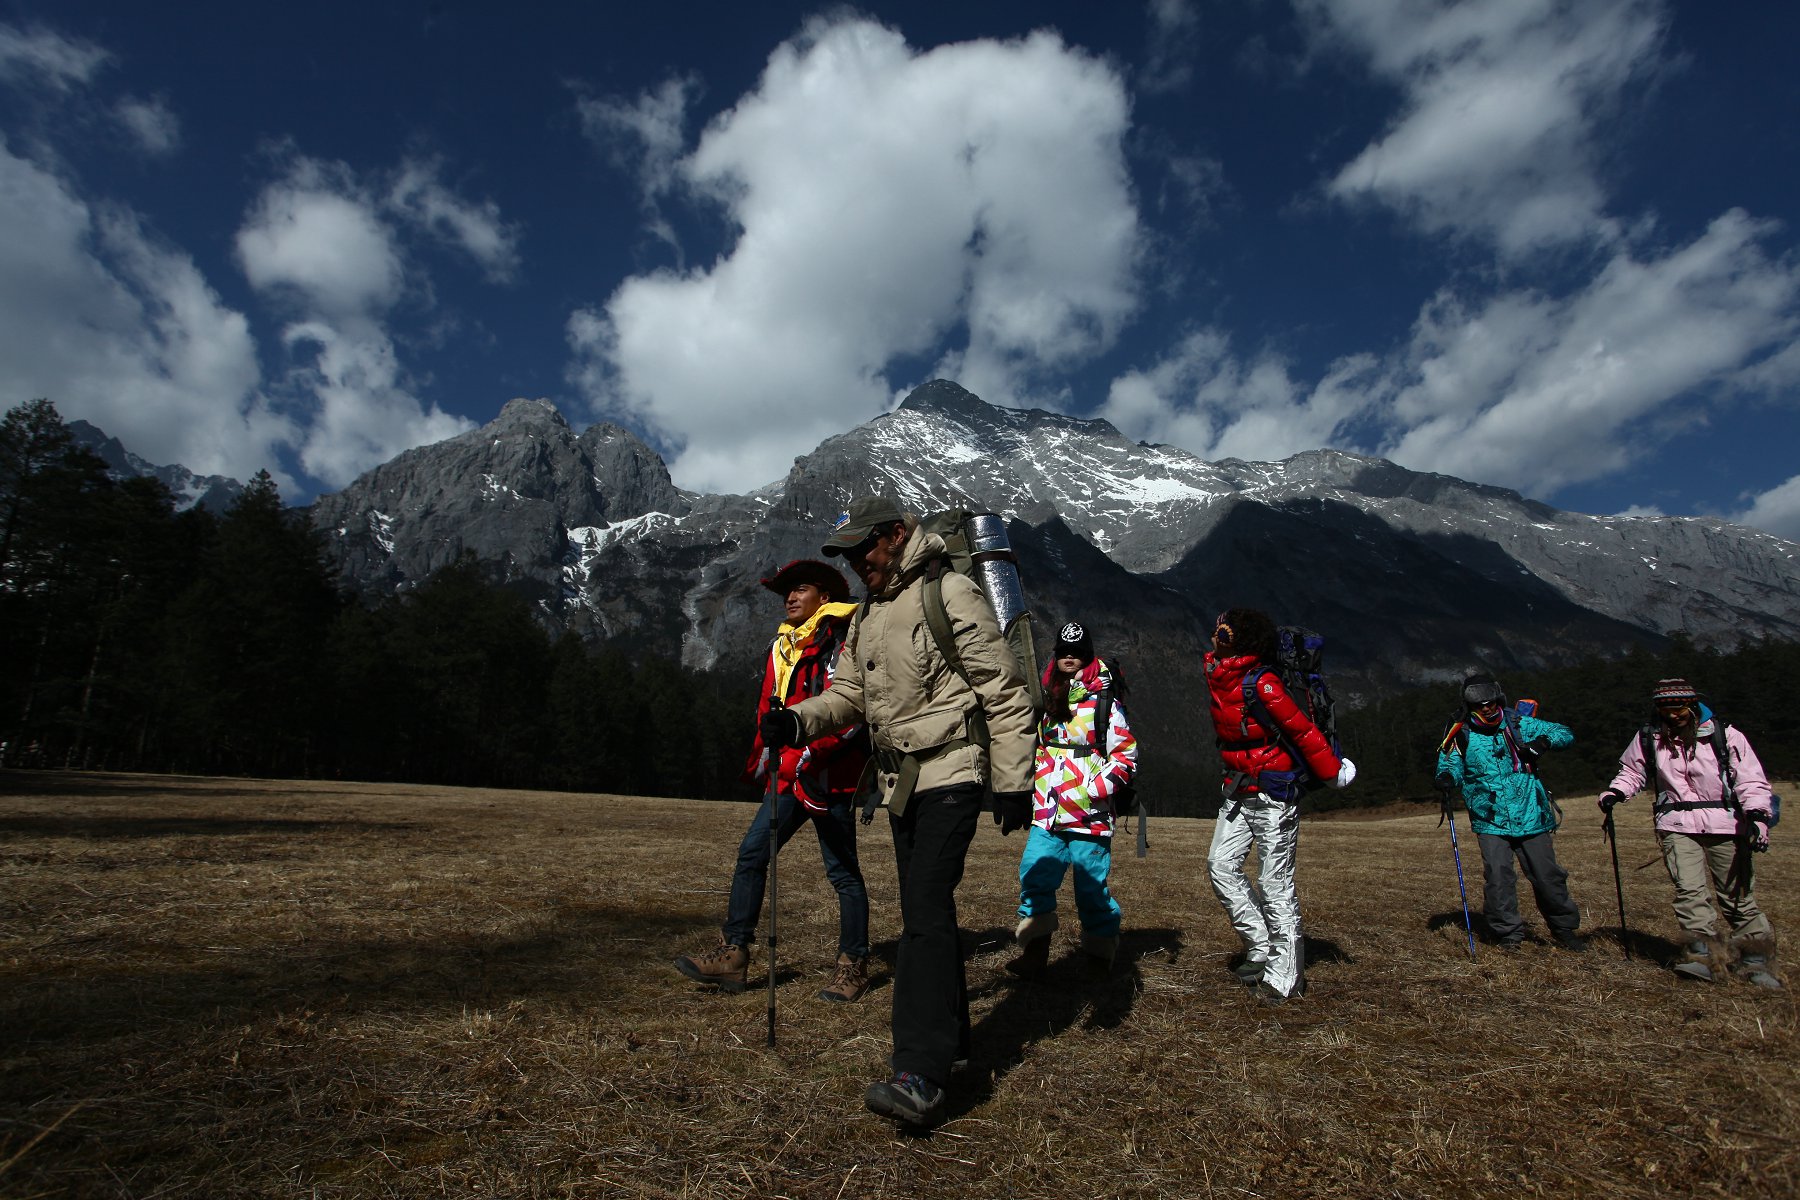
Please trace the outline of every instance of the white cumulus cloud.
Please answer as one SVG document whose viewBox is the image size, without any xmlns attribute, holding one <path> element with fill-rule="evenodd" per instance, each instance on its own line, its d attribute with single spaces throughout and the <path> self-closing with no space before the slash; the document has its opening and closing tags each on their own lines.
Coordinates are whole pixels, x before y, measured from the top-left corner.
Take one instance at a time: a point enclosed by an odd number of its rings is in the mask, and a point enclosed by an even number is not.
<svg viewBox="0 0 1800 1200">
<path fill-rule="evenodd" d="M 1447 288 L 1421 310 L 1408 340 L 1390 353 L 1346 355 L 1313 384 L 1297 377 L 1286 360 L 1266 352 L 1240 353 L 1215 329 L 1192 334 L 1156 363 L 1117 377 L 1101 412 L 1132 438 L 1173 443 L 1208 458 L 1270 460 L 1325 444 L 1375 453 L 1414 468 L 1512 486 L 1539 497 L 1627 469 L 1745 394 L 1779 398 L 1800 382 L 1800 358 L 1792 350 L 1800 325 L 1800 261 L 1767 250 L 1780 228 L 1736 210 L 1719 217 L 1694 242 L 1657 254 L 1620 249 L 1594 279 L 1563 295 L 1516 289 L 1467 298 Z"/>
<path fill-rule="evenodd" d="M 41 84 L 58 91 L 66 91 L 78 85 L 86 84 L 111 57 L 107 50 L 80 39 L 70 38 L 42 28 L 25 30 L 10 24 L 0 23 L 0 80 L 12 83 Z"/>
<path fill-rule="evenodd" d="M 626 415 L 655 430 L 675 447 L 670 469 L 685 487 L 741 490 L 781 477 L 795 454 L 886 407 L 897 385 L 885 375 L 897 360 L 940 353 L 947 337 L 963 383 L 1001 403 L 1028 393 L 1054 369 L 1080 363 L 1110 345 L 1135 308 L 1139 223 L 1120 147 L 1130 113 L 1118 73 L 1049 33 L 915 50 L 897 32 L 861 18 L 815 21 L 772 54 L 757 88 L 713 121 L 673 170 L 687 192 L 721 208 L 736 231 L 735 245 L 709 266 L 629 278 L 601 307 L 574 313 L 568 327 L 576 377 L 600 411 Z"/>
<path fill-rule="evenodd" d="M 293 314 L 280 337 L 292 360 L 276 392 L 294 407 L 302 429 L 295 441 L 304 470 L 330 487 L 339 487 L 404 450 L 461 433 L 474 425 L 415 396 L 384 321 L 405 294 L 409 266 L 397 220 L 448 237 L 490 270 L 511 270 L 513 237 L 493 206 L 466 203 L 439 183 L 433 167 L 408 163 L 385 188 L 365 184 L 346 165 L 299 158 L 257 199 L 236 239 L 238 258 L 248 280 Z"/>
<path fill-rule="evenodd" d="M 490 200 L 475 202 L 458 195 L 439 179 L 440 163 L 410 160 L 402 166 L 385 199 L 388 208 L 413 224 L 468 254 L 493 282 L 511 282 L 519 269 L 518 228 L 502 218 L 497 204 Z"/>
<path fill-rule="evenodd" d="M 6 406 L 43 396 L 67 418 L 89 420 L 155 463 L 179 462 L 199 472 L 247 476 L 262 467 L 275 467 L 274 450 L 291 436 L 291 427 L 262 398 L 256 350 L 246 317 L 223 303 L 189 256 L 159 241 L 127 208 L 91 205 L 48 169 L 13 154 L 0 141 L 0 391 Z"/>
<path fill-rule="evenodd" d="M 357 314 L 388 309 L 399 297 L 403 284 L 403 270 L 399 252 L 374 203 L 342 167 L 301 159 L 286 178 L 266 188 L 235 239 L 240 263 L 252 286 L 268 290 L 291 290 L 305 306 L 329 314 Z"/>
<path fill-rule="evenodd" d="M 1763 530 L 1800 543 L 1800 475 L 1795 475 L 1779 485 L 1761 494 L 1749 497 L 1750 503 L 1744 510 L 1730 517 L 1737 522 Z"/>
<path fill-rule="evenodd" d="M 164 155 L 172 153 L 179 147 L 181 140 L 179 119 L 161 98 L 142 99 L 126 98 L 116 105 L 114 111 L 117 119 L 144 153 L 152 155 Z"/>
<path fill-rule="evenodd" d="M 1322 35 L 1344 46 L 1404 93 L 1401 109 L 1388 128 L 1330 180 L 1326 190 L 1336 198 L 1391 206 L 1427 229 L 1490 240 L 1504 255 L 1515 256 L 1545 247 L 1616 238 L 1620 229 L 1606 211 L 1606 193 L 1598 172 L 1598 131 L 1638 87 L 1646 86 L 1663 67 L 1658 55 L 1669 18 L 1660 0 L 1523 0 L 1445 5 L 1431 0 L 1299 0 L 1299 9 Z"/>
<path fill-rule="evenodd" d="M 1405 465 L 1509 484 L 1537 494 L 1611 474 L 1714 410 L 1719 396 L 1751 386 L 1766 357 L 1789 344 L 1800 329 L 1800 264 L 1767 254 L 1762 243 L 1776 228 L 1735 210 L 1718 218 L 1699 238 L 1660 257 L 1620 251 L 1590 284 L 1569 297 L 1507 292 L 1471 306 L 1445 296 L 1426 309 L 1390 378 L 1386 413 L 1396 431 L 1381 451 Z"/>
</svg>

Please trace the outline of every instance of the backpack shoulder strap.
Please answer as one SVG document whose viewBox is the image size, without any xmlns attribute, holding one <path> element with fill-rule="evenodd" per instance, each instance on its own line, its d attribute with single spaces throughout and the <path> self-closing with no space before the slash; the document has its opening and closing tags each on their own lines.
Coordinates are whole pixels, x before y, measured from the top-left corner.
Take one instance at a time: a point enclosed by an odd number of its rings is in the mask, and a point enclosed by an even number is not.
<svg viewBox="0 0 1800 1200">
<path fill-rule="evenodd" d="M 943 574 L 949 568 L 946 560 L 941 557 L 930 560 L 926 567 L 922 587 L 922 605 L 927 626 L 939 652 L 964 683 L 973 687 L 955 644 L 954 634 L 943 596 Z"/>
<path fill-rule="evenodd" d="M 1114 702 L 1114 692 L 1112 687 L 1104 687 L 1098 692 L 1095 714 L 1095 721 L 1092 733 L 1094 748 L 1102 757 L 1106 757 L 1111 712 Z"/>
<path fill-rule="evenodd" d="M 1638 743 L 1644 767 L 1645 785 L 1650 790 L 1653 802 L 1659 792 L 1654 728 L 1648 722 L 1640 727 L 1638 734 Z"/>
<path fill-rule="evenodd" d="M 1466 724 L 1461 718 L 1452 718 L 1441 741 L 1438 750 L 1440 754 L 1446 752 L 1453 746 L 1466 757 L 1468 738 Z"/>
<path fill-rule="evenodd" d="M 976 690 L 955 644 L 954 634 L 943 596 L 943 575 L 951 566 L 941 555 L 927 563 L 922 584 L 921 601 L 926 623 L 937 649 L 957 676 L 973 694 Z M 991 744 L 985 709 L 977 692 L 976 707 L 968 715 L 967 721 L 970 739 L 985 750 Z"/>
<path fill-rule="evenodd" d="M 1526 750 L 1520 727 L 1520 715 L 1515 708 L 1505 708 L 1503 712 L 1502 727 L 1511 754 L 1519 769 L 1525 773 L 1536 775 L 1536 754 Z"/>
<path fill-rule="evenodd" d="M 1727 732 L 1728 726 L 1724 719 L 1714 716 L 1714 730 L 1710 738 L 1715 753 L 1724 795 L 1728 803 L 1734 807 L 1738 807 L 1737 784 L 1735 765 L 1731 757 Z"/>
</svg>

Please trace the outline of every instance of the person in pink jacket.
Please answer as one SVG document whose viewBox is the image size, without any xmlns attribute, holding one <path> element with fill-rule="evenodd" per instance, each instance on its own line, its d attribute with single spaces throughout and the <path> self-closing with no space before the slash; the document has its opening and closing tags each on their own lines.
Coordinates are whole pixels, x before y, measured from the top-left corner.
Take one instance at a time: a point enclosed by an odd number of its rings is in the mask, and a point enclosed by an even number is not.
<svg viewBox="0 0 1800 1200">
<path fill-rule="evenodd" d="M 1651 695 L 1657 718 L 1625 747 L 1616 775 L 1598 800 L 1603 813 L 1647 787 L 1654 791 L 1653 816 L 1665 866 L 1676 888 L 1675 912 L 1688 941 L 1675 971 L 1683 976 L 1710 982 L 1727 958 L 1716 934 L 1721 909 L 1738 959 L 1729 966 L 1732 973 L 1764 988 L 1781 988 L 1772 964 L 1775 939 L 1771 924 L 1758 905 L 1752 887 L 1752 854 L 1767 848 L 1775 805 L 1766 774 L 1743 732 L 1716 718 L 1687 679 L 1673 678 L 1658 681 Z"/>
</svg>

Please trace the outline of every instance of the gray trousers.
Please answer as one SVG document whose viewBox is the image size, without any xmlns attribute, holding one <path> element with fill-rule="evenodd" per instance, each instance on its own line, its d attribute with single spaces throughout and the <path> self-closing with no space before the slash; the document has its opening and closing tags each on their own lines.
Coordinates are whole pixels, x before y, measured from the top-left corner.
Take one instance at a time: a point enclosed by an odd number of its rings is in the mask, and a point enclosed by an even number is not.
<svg viewBox="0 0 1800 1200">
<path fill-rule="evenodd" d="M 1493 937 L 1500 942 L 1516 942 L 1523 937 L 1524 923 L 1518 908 L 1515 861 L 1531 883 L 1538 908 L 1551 932 L 1575 932 L 1580 924 L 1580 909 L 1571 898 L 1567 885 L 1567 871 L 1556 861 L 1552 833 L 1548 831 L 1525 838 L 1485 833 L 1477 833 L 1484 869 L 1484 905 L 1486 922 Z"/>
</svg>

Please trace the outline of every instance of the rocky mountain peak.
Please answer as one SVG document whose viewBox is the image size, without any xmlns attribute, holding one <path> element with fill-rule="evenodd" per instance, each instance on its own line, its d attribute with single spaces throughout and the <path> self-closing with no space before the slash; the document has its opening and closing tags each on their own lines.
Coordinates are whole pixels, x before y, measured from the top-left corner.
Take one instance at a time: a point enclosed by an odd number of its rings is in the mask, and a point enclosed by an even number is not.
<svg viewBox="0 0 1800 1200">
<path fill-rule="evenodd" d="M 487 428 L 492 429 L 518 427 L 548 427 L 568 430 L 570 426 L 557 407 L 547 399 L 514 398 L 506 403 L 497 417 Z"/>
</svg>

